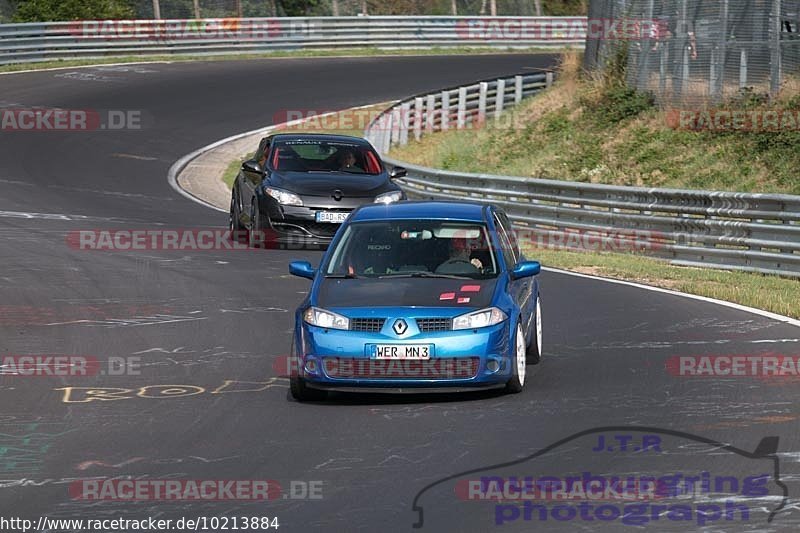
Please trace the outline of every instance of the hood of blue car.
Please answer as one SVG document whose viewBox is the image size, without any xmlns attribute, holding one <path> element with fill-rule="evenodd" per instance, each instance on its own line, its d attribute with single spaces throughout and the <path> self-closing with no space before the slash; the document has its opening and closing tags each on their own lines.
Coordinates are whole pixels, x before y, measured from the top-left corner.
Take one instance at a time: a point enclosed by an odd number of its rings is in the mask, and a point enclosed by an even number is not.
<svg viewBox="0 0 800 533">
<path fill-rule="evenodd" d="M 404 307 L 408 306 L 431 307 L 462 307 L 480 308 L 490 306 L 498 279 L 482 280 L 456 280 L 436 278 L 391 278 L 383 279 L 367 278 L 365 279 L 324 279 L 317 293 L 317 304 L 323 308 L 346 307 Z"/>
</svg>

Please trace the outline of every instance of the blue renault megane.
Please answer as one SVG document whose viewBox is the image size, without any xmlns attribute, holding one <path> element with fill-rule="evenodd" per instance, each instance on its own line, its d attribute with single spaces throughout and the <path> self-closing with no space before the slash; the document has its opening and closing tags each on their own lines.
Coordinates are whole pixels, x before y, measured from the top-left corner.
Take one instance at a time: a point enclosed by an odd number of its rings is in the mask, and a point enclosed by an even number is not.
<svg viewBox="0 0 800 533">
<path fill-rule="evenodd" d="M 297 310 L 292 345 L 290 387 L 292 395 L 300 401 L 324 399 L 329 390 L 399 392 L 456 391 L 503 387 L 510 392 L 521 392 L 526 381 L 527 366 L 539 363 L 541 356 L 541 311 L 538 279 L 540 263 L 523 258 L 507 215 L 497 207 L 465 202 L 405 202 L 369 205 L 355 209 L 335 235 L 317 270 L 304 260 L 290 263 L 289 273 L 313 280 L 309 294 Z"/>
</svg>

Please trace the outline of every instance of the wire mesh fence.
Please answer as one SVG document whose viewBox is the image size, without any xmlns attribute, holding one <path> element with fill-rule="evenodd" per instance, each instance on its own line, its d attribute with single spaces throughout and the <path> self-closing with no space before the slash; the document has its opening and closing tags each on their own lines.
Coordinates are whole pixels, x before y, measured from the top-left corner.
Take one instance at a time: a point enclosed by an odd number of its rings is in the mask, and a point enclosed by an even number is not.
<svg viewBox="0 0 800 533">
<path fill-rule="evenodd" d="M 589 13 L 589 27 L 585 66 L 591 68 L 606 64 L 616 58 L 624 57 L 627 64 L 626 75 L 631 86 L 653 92 L 661 103 L 666 105 L 716 103 L 743 93 L 776 95 L 784 85 L 796 83 L 800 68 L 800 0 L 667 0 L 659 2 L 652 0 L 603 0 L 592 3 Z"/>
</svg>

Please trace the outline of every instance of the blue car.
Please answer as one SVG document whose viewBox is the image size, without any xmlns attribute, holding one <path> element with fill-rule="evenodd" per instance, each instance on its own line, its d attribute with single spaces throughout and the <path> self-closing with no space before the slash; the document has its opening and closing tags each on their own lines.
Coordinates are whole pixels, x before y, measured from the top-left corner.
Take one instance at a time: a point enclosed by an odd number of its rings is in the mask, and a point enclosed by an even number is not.
<svg viewBox="0 0 800 533">
<path fill-rule="evenodd" d="M 521 392 L 526 381 L 527 365 L 537 365 L 541 358 L 541 310 L 537 275 L 541 268 L 538 262 L 524 260 L 505 212 L 495 207 L 473 203 L 425 201 L 367 205 L 354 210 L 337 232 L 318 269 L 305 260 L 290 263 L 290 273 L 313 281 L 309 294 L 297 310 L 291 355 L 290 390 L 296 400 L 323 400 L 330 390 L 349 391 L 400 392 L 457 391 L 504 387 L 508 392 Z"/>
</svg>

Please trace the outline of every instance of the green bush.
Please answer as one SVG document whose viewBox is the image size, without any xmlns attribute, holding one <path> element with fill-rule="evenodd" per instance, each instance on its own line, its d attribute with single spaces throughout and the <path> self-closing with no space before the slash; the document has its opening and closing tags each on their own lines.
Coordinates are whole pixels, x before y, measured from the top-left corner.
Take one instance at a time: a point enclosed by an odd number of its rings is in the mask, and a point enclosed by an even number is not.
<svg viewBox="0 0 800 533">
<path fill-rule="evenodd" d="M 134 12 L 130 4 L 125 0 L 25 0 L 17 3 L 13 18 L 17 22 L 34 22 L 80 20 L 113 19 L 123 19 L 132 17 Z"/>
<path fill-rule="evenodd" d="M 653 108 L 655 104 L 654 96 L 650 93 L 638 91 L 629 87 L 613 85 L 604 91 L 598 105 L 588 111 L 590 115 L 599 126 L 611 126 L 638 115 Z"/>
</svg>

